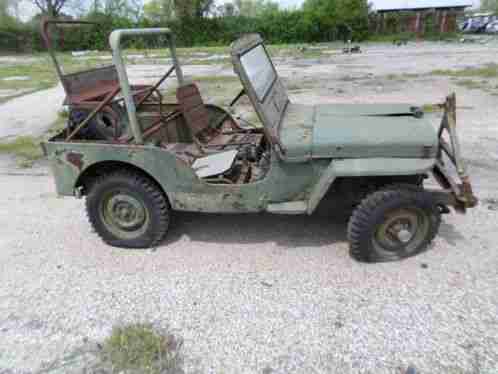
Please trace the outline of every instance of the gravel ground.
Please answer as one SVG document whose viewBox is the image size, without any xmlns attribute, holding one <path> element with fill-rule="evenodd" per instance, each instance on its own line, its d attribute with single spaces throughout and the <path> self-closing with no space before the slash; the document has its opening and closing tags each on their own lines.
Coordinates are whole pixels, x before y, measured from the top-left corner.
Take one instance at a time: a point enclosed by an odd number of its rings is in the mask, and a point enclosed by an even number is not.
<svg viewBox="0 0 498 374">
<path fill-rule="evenodd" d="M 314 64 L 293 78 L 297 82 L 308 81 L 307 89 L 293 91 L 293 100 L 302 102 L 363 101 L 407 101 L 421 103 L 440 101 L 451 90 L 456 89 L 460 100 L 459 120 L 464 149 L 482 205 L 466 214 L 446 216 L 439 237 L 425 254 L 397 263 L 368 265 L 355 262 L 349 255 L 345 235 L 345 217 L 337 217 L 332 206 L 311 217 L 287 217 L 264 215 L 237 216 L 176 214 L 168 240 L 155 250 L 129 251 L 107 247 L 92 231 L 84 216 L 82 200 L 57 198 L 48 168 L 44 163 L 29 171 L 16 169 L 8 158 L 0 158 L 0 227 L 4 227 L 0 240 L 0 373 L 32 373 L 51 366 L 50 372 L 77 372 L 77 366 L 62 366 L 87 341 L 104 340 L 114 325 L 130 322 L 152 322 L 184 337 L 185 373 L 223 373 L 400 373 L 410 365 L 423 373 L 498 374 L 498 254 L 496 250 L 498 210 L 497 196 L 498 126 L 496 119 L 497 95 L 456 86 L 446 77 L 421 77 L 408 80 L 384 79 L 386 59 L 380 54 L 368 55 L 368 50 L 361 56 L 347 57 L 354 61 L 364 60 L 364 67 L 339 72 L 331 68 L 327 79 L 313 74 Z M 420 60 L 427 71 L 446 62 L 479 65 L 496 55 L 496 48 L 479 46 L 458 47 L 444 46 L 444 53 L 431 43 L 402 49 L 384 47 L 390 56 L 401 54 L 393 64 L 394 71 Z M 316 69 L 327 71 L 321 62 Z M 282 67 L 291 69 L 291 61 Z"/>
<path fill-rule="evenodd" d="M 38 91 L 7 102 L 7 103 L 0 105 L 0 117 L 2 120 L 0 127 L 0 140 L 10 140 L 22 135 L 38 136 L 44 133 L 57 118 L 57 113 L 64 98 L 62 87 L 58 86 L 48 90 Z"/>
</svg>

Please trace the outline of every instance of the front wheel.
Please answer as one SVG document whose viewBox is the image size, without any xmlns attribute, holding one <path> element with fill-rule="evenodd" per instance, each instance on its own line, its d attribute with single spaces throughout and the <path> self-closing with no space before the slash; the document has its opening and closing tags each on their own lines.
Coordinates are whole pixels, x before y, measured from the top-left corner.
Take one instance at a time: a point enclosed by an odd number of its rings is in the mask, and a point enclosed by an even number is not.
<svg viewBox="0 0 498 374">
<path fill-rule="evenodd" d="M 149 248 L 158 245 L 165 236 L 168 228 L 170 207 L 166 197 L 160 188 L 147 177 L 131 171 L 119 170 L 100 177 L 91 184 L 86 200 L 86 209 L 89 220 L 95 230 L 106 243 L 113 246 L 129 248 Z"/>
<path fill-rule="evenodd" d="M 430 196 L 422 190 L 420 191 L 401 189 L 403 190 L 388 190 L 375 192 L 362 201 L 353 213 L 348 226 L 348 238 L 350 243 L 351 253 L 357 260 L 369 262 L 382 262 L 399 260 L 416 255 L 425 249 L 437 234 L 441 221 L 441 215 L 439 207 L 435 204 Z"/>
</svg>

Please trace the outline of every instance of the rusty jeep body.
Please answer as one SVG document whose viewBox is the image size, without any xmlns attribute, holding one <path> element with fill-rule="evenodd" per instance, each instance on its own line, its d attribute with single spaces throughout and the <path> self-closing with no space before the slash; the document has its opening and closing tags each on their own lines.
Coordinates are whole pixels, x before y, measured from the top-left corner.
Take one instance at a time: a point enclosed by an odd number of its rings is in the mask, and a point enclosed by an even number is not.
<svg viewBox="0 0 498 374">
<path fill-rule="evenodd" d="M 305 105 L 291 102 L 260 36 L 248 34 L 232 44 L 231 56 L 235 72 L 240 78 L 243 89 L 229 105 L 234 106 L 242 96 L 247 96 L 263 126 L 252 126 L 236 119 L 226 109 L 205 103 L 196 85 L 186 81 L 176 54 L 173 35 L 168 29 L 115 30 L 110 36 L 113 64 L 105 68 L 68 75 L 57 69 L 67 95 L 65 103 L 70 113 L 67 128 L 42 145 L 52 165 L 58 194 L 85 198 L 89 220 L 104 241 L 113 246 L 140 248 L 158 246 L 166 235 L 172 210 L 214 213 L 245 213 L 312 214 L 326 195 L 337 195 L 354 209 L 348 225 L 348 237 L 353 257 L 366 261 L 391 261 L 411 256 L 425 249 L 437 233 L 443 213 L 448 213 L 450 206 L 461 213 L 477 204 L 461 156 L 456 130 L 455 96 L 449 96 L 443 105 L 445 111 L 439 132 L 425 119 L 418 108 L 403 104 L 381 105 Z M 163 35 L 168 42 L 172 65 L 156 84 L 132 86 L 129 82 L 120 44 L 122 39 L 137 35 Z M 159 86 L 169 77 L 177 78 L 176 102 L 165 103 Z M 423 185 L 430 176 L 441 188 L 430 189 Z"/>
</svg>

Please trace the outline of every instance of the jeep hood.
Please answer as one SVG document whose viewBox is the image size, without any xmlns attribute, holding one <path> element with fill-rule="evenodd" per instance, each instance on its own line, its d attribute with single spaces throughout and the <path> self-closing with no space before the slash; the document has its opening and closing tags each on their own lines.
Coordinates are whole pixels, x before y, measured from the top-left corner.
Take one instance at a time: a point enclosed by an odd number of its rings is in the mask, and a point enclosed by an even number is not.
<svg viewBox="0 0 498 374">
<path fill-rule="evenodd" d="M 405 104 L 333 104 L 310 106 L 289 103 L 280 126 L 279 138 L 286 152 L 285 158 L 291 161 L 303 161 L 312 158 L 431 158 L 436 156 L 438 147 L 436 131 L 428 121 L 415 115 L 413 107 Z"/>
</svg>

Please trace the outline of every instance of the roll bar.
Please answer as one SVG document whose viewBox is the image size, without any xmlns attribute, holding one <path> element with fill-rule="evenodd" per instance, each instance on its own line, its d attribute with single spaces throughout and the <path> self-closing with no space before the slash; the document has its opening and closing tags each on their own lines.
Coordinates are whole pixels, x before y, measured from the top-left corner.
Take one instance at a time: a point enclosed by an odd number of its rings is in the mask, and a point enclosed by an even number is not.
<svg viewBox="0 0 498 374">
<path fill-rule="evenodd" d="M 184 77 L 176 53 L 174 37 L 169 28 L 145 28 L 143 29 L 120 29 L 112 32 L 109 37 L 109 42 L 112 52 L 113 62 L 117 70 L 122 95 L 124 99 L 127 110 L 131 128 L 134 138 L 136 144 L 143 144 L 143 139 L 136 113 L 136 106 L 132 94 L 122 54 L 121 45 L 121 37 L 128 36 L 159 35 L 163 34 L 167 37 L 169 44 L 171 56 L 179 85 L 184 85 Z"/>
</svg>

